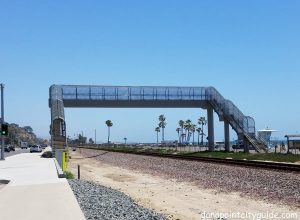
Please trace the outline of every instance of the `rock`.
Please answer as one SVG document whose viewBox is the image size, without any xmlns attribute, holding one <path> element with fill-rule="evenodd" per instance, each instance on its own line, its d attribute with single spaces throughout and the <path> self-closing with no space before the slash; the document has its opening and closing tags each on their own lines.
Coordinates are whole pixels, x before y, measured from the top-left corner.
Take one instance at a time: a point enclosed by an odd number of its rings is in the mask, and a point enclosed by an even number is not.
<svg viewBox="0 0 300 220">
<path fill-rule="evenodd" d="M 149 210 L 138 205 L 128 196 L 123 193 L 116 190 L 99 185 L 88 181 L 80 180 L 68 180 L 71 187 L 84 214 L 87 219 L 101 219 L 106 220 L 110 219 L 131 220 L 139 219 L 140 220 L 166 220 L 166 217 Z"/>
</svg>

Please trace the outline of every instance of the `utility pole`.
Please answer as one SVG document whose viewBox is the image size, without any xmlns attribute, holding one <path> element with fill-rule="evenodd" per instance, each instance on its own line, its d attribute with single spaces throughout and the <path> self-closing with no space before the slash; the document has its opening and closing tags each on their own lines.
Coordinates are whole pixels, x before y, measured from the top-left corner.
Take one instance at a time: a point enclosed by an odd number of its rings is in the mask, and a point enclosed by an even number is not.
<svg viewBox="0 0 300 220">
<path fill-rule="evenodd" d="M 0 85 L 1 87 L 1 128 L 3 123 L 4 125 L 4 84 L 1 83 Z M 4 136 L 5 135 L 1 134 L 1 160 L 2 160 L 6 159 L 4 157 Z"/>
<path fill-rule="evenodd" d="M 95 144 L 97 144 L 96 141 L 96 128 L 95 131 Z"/>
</svg>

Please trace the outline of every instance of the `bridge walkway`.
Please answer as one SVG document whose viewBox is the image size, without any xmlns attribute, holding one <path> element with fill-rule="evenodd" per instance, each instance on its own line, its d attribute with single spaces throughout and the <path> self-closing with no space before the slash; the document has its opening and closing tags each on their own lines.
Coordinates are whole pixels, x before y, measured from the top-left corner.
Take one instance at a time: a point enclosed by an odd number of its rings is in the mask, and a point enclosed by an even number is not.
<svg viewBox="0 0 300 220">
<path fill-rule="evenodd" d="M 213 87 L 170 87 L 130 86 L 106 86 L 72 85 L 52 85 L 50 88 L 49 107 L 51 108 L 51 115 L 52 125 L 55 120 L 60 120 L 64 122 L 64 107 L 91 107 L 114 108 L 202 108 L 208 110 L 208 141 L 213 151 L 214 140 L 213 117 L 213 110 L 218 114 L 220 121 L 230 124 L 232 128 L 236 131 L 238 137 L 254 147 L 257 152 L 266 152 L 264 144 L 256 137 L 255 130 L 255 122 L 253 118 L 249 116 L 245 116 L 231 101 L 226 99 Z M 65 131 L 64 123 L 59 130 L 60 135 L 52 135 L 53 142 L 61 140 Z M 229 139 L 227 136 L 225 145 L 229 146 Z M 53 130 L 52 133 L 58 132 Z"/>
</svg>

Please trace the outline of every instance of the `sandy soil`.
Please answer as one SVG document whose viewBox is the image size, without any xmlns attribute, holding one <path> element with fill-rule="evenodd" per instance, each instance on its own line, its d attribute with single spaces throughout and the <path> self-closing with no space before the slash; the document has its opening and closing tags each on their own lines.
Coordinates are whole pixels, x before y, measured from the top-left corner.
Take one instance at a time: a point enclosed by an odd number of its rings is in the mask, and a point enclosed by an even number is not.
<svg viewBox="0 0 300 220">
<path fill-rule="evenodd" d="M 238 213 L 250 213 L 258 215 L 274 212 L 279 214 L 284 213 L 296 213 L 300 220 L 300 210 L 275 204 L 271 204 L 264 201 L 253 200 L 243 197 L 237 193 L 224 194 L 212 190 L 202 189 L 189 183 L 179 183 L 174 180 L 169 180 L 143 173 L 140 173 L 130 170 L 112 166 L 96 160 L 89 158 L 87 159 L 71 159 L 69 165 L 69 170 L 77 175 L 77 164 L 80 164 L 81 170 L 81 178 L 93 181 L 102 185 L 110 187 L 121 191 L 133 198 L 138 203 L 143 206 L 164 214 L 171 219 L 190 220 L 198 219 L 216 219 L 217 215 L 226 215 L 236 213 L 236 218 L 228 216 L 223 219 L 249 219 L 251 218 L 243 218 L 237 214 Z M 77 152 L 71 152 L 71 158 L 82 158 Z M 212 218 L 212 214 L 216 214 L 215 218 Z"/>
</svg>

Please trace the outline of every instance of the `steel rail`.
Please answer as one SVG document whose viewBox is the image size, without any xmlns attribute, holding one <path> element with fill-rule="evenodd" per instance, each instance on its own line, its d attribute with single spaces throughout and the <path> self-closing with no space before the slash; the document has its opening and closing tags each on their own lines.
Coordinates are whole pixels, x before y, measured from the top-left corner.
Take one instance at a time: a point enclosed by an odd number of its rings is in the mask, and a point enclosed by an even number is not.
<svg viewBox="0 0 300 220">
<path fill-rule="evenodd" d="M 209 162 L 226 164 L 243 166 L 260 168 L 287 171 L 300 172 L 300 165 L 284 163 L 276 162 L 269 162 L 249 160 L 245 160 L 227 159 L 220 158 L 200 157 L 196 156 L 180 155 L 162 155 L 154 154 L 142 153 L 142 155 L 155 156 L 184 160 L 194 161 L 203 162 Z"/>
<path fill-rule="evenodd" d="M 89 147 L 78 147 L 81 148 L 99 150 L 120 153 L 133 154 L 138 155 L 149 156 L 167 158 L 183 160 L 194 161 L 212 163 L 216 163 L 230 165 L 236 165 L 240 166 L 257 168 L 268 169 L 283 171 L 295 172 L 299 172 L 300 174 L 300 165 L 288 163 L 276 162 L 269 162 L 253 160 L 244 160 L 228 159 L 209 157 L 204 157 L 194 156 L 184 155 L 164 154 L 149 152 L 128 152 L 122 151 L 110 150 L 106 148 L 105 149 Z"/>
</svg>

